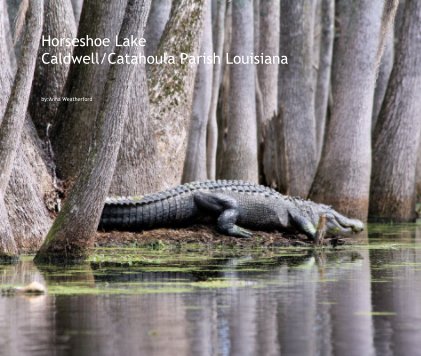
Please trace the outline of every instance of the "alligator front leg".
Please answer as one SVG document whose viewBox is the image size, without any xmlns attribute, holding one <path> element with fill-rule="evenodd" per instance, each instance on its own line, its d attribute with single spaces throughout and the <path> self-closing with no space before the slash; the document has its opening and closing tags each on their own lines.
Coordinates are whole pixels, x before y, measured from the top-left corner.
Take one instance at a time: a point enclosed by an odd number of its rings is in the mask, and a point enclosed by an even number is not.
<svg viewBox="0 0 421 356">
<path fill-rule="evenodd" d="M 220 232 L 229 236 L 244 237 L 251 237 L 253 233 L 235 224 L 239 215 L 238 203 L 233 197 L 218 193 L 196 192 L 194 195 L 194 200 L 199 209 L 209 212 L 219 214 L 217 221 L 217 227 Z"/>
<path fill-rule="evenodd" d="M 316 229 L 314 225 L 308 220 L 303 217 L 298 213 L 289 211 L 289 215 L 292 223 L 297 229 L 313 240 L 315 239 L 316 235 Z"/>
</svg>

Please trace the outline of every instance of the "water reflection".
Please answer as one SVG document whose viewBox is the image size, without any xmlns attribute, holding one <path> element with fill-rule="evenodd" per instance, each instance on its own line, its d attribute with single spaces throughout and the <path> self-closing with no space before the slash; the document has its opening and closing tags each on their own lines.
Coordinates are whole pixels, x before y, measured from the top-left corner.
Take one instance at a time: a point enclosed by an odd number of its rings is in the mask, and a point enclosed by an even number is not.
<svg viewBox="0 0 421 356">
<path fill-rule="evenodd" d="M 373 226 L 370 244 L 323 251 L 299 250 L 257 258 L 250 255 L 237 258 L 210 259 L 207 263 L 201 262 L 200 269 L 154 272 L 141 267 L 120 269 L 95 265 L 79 266 L 75 270 L 37 269 L 30 260 L 22 261 L 17 266 L 0 266 L 0 282 L 2 286 L 22 284 L 37 280 L 48 285 L 50 291 L 49 295 L 34 297 L 16 296 L 12 297 L 0 296 L 0 355 L 7 355 L 106 355 L 127 354 L 160 355 L 175 354 L 186 355 L 417 355 L 421 349 L 421 249 L 421 229 L 409 226 L 397 229 Z M 393 238 L 393 243 L 384 243 L 386 230 L 388 241 Z"/>
<path fill-rule="evenodd" d="M 372 270 L 372 277 L 377 283 L 372 283 L 372 295 L 373 311 L 380 313 L 389 313 L 394 317 L 380 316 L 376 317 L 374 323 L 376 331 L 375 342 L 376 348 L 383 355 L 403 354 L 408 355 L 421 355 L 421 342 L 420 338 L 421 324 L 421 250 L 417 248 L 402 248 L 398 246 L 393 249 L 371 252 L 370 256 L 375 264 Z M 409 231 L 405 231 L 400 234 L 400 240 L 416 246 L 421 246 L 421 227 L 417 227 L 415 235 Z"/>
</svg>

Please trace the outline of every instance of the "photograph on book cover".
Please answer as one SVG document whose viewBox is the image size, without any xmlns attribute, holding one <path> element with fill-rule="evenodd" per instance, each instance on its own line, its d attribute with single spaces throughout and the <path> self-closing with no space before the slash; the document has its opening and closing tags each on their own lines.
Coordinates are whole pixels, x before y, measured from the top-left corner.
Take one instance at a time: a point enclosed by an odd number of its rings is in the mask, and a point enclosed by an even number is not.
<svg viewBox="0 0 421 356">
<path fill-rule="evenodd" d="M 421 0 L 0 0 L 0 355 L 420 355 L 421 346 L 421 174 Z"/>
</svg>

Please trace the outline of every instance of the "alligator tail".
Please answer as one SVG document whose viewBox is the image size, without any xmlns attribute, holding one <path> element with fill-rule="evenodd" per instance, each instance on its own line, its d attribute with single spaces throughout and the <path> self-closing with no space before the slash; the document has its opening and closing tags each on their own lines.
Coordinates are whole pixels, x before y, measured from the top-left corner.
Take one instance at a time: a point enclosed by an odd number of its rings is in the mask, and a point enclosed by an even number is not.
<svg viewBox="0 0 421 356">
<path fill-rule="evenodd" d="M 187 204 L 186 199 L 181 197 L 175 197 L 159 199 L 149 199 L 149 197 L 141 198 L 126 198 L 110 198 L 106 201 L 99 224 L 99 229 L 107 231 L 112 230 L 139 231 L 163 227 L 179 225 L 184 221 L 191 220 L 193 212 L 191 208 L 194 204 Z"/>
</svg>

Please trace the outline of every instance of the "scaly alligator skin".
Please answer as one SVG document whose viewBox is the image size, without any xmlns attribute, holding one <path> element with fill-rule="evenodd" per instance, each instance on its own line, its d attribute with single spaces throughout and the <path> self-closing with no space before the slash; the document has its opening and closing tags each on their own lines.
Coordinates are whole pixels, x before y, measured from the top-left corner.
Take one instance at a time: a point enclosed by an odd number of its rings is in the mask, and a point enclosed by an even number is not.
<svg viewBox="0 0 421 356">
<path fill-rule="evenodd" d="M 138 231 L 163 227 L 175 227 L 190 226 L 211 218 L 215 221 L 218 229 L 221 233 L 232 236 L 247 237 L 253 235 L 247 228 L 254 230 L 274 230 L 287 231 L 306 234 L 310 238 L 315 239 L 317 225 L 321 215 L 326 215 L 327 235 L 344 234 L 363 231 L 365 225 L 359 220 L 347 218 L 328 206 L 299 198 L 285 196 L 270 188 L 241 181 L 231 181 L 219 180 L 213 181 L 193 182 L 160 192 L 146 195 L 142 197 L 129 197 L 107 198 L 100 221 L 99 230 L 110 230 Z"/>
</svg>

